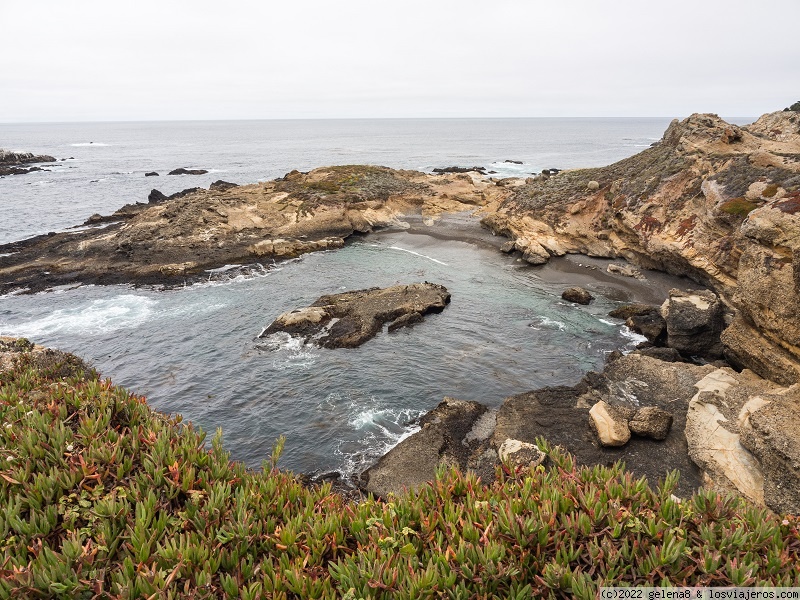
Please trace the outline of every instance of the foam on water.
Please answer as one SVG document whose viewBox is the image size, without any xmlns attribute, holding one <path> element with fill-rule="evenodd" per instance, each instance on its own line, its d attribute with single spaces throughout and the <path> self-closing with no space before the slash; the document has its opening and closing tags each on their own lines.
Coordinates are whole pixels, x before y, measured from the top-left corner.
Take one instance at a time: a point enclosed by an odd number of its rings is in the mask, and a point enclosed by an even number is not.
<svg viewBox="0 0 800 600">
<path fill-rule="evenodd" d="M 444 266 L 450 266 L 444 262 L 426 255 L 410 250 L 396 246 L 389 246 L 389 249 L 401 251 L 406 252 L 413 255 L 427 259 Z"/>
<path fill-rule="evenodd" d="M 0 332 L 6 335 L 37 337 L 58 334 L 84 335 L 89 334 L 105 334 L 124 329 L 136 328 L 152 317 L 157 301 L 147 297 L 129 294 L 93 300 L 87 304 L 83 304 L 63 309 L 58 309 L 43 317 L 26 322 L 14 324 L 0 323 Z"/>
<path fill-rule="evenodd" d="M 76 147 L 106 147 L 112 145 L 107 143 L 97 142 L 82 142 L 78 143 L 73 143 L 69 146 Z"/>
</svg>

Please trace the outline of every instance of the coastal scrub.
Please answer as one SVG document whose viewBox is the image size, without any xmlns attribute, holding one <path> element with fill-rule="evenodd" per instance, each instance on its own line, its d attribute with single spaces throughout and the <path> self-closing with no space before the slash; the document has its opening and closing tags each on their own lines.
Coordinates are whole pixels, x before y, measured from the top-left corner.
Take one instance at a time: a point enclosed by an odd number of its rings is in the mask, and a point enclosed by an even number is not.
<svg viewBox="0 0 800 600">
<path fill-rule="evenodd" d="M 33 350 L 28 343 L 3 346 L 0 385 L 0 598 L 462 598 L 595 597 L 601 585 L 800 585 L 798 518 L 778 516 L 736 498 L 706 491 L 681 501 L 672 495 L 678 476 L 673 473 L 656 490 L 626 472 L 623 465 L 580 467 L 568 455 L 540 440 L 539 447 L 548 454 L 547 466 L 513 469 L 506 464 L 490 487 L 472 475 L 446 469 L 415 494 L 354 503 L 331 491 L 329 484 L 308 488 L 293 474 L 277 469 L 282 440 L 259 472 L 248 470 L 224 452 L 219 431 L 208 445 L 205 434 L 179 418 L 154 412 L 140 397 L 103 379 L 71 354 Z"/>
</svg>

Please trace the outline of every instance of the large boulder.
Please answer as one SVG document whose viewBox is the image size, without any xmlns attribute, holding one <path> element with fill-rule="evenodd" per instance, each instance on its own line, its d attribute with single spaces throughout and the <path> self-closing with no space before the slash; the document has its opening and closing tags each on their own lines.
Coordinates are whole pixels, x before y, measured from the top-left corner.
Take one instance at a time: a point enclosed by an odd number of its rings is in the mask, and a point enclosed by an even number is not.
<svg viewBox="0 0 800 600">
<path fill-rule="evenodd" d="M 572 287 L 563 291 L 561 295 L 562 299 L 571 302 L 583 305 L 587 305 L 595 298 L 588 291 L 580 287 Z"/>
<path fill-rule="evenodd" d="M 602 446 L 611 447 L 623 446 L 630 440 L 631 434 L 628 424 L 629 419 L 633 416 L 634 412 L 632 409 L 625 407 L 613 406 L 601 400 L 594 405 L 589 411 L 590 423 L 594 429 Z"/>
<path fill-rule="evenodd" d="M 669 293 L 669 297 L 662 306 L 662 315 L 666 323 L 667 337 L 667 345 L 687 356 L 699 356 L 709 358 L 720 358 L 723 354 L 723 347 L 719 337 L 724 327 L 724 307 L 718 296 L 712 292 L 707 290 L 689 292 L 673 289 Z"/>
<path fill-rule="evenodd" d="M 355 348 L 376 335 L 385 323 L 390 322 L 390 330 L 394 331 L 400 326 L 406 326 L 421 320 L 423 315 L 433 312 L 441 312 L 450 301 L 450 295 L 444 286 L 426 282 L 415 284 L 394 286 L 387 288 L 373 288 L 323 296 L 308 307 L 289 311 L 278 316 L 258 337 L 264 338 L 280 332 L 300 337 L 326 348 Z"/>
</svg>

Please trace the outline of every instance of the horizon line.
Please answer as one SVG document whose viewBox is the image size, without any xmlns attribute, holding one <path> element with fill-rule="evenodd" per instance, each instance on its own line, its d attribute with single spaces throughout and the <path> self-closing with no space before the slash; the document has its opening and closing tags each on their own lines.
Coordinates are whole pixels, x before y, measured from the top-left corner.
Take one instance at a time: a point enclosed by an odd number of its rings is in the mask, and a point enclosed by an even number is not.
<svg viewBox="0 0 800 600">
<path fill-rule="evenodd" d="M 608 115 L 600 116 L 561 116 L 501 116 L 425 117 L 277 117 L 255 118 L 200 118 L 192 119 L 182 118 L 170 119 L 166 118 L 144 119 L 109 119 L 87 120 L 64 120 L 0 121 L 0 126 L 7 125 L 41 125 L 123 123 L 181 123 L 204 122 L 241 122 L 264 121 L 388 121 L 433 120 L 517 120 L 540 119 L 563 119 L 580 120 L 603 119 L 623 119 L 627 120 L 644 119 L 681 119 L 690 116 L 680 117 L 661 115 L 639 116 Z M 761 115 L 733 115 L 719 117 L 725 120 L 730 119 L 757 119 Z M 694 114 L 719 114 L 717 113 L 689 113 Z"/>
</svg>

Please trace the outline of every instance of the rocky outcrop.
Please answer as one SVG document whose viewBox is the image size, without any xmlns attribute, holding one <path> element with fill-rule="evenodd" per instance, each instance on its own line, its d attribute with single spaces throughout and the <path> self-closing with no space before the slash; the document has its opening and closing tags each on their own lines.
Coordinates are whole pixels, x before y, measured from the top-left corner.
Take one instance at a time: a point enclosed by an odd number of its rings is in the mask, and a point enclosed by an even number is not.
<svg viewBox="0 0 800 600">
<path fill-rule="evenodd" d="M 39 163 L 51 163 L 56 162 L 56 158 L 48 155 L 37 155 L 27 152 L 14 152 L 0 149 L 0 176 L 20 174 L 25 174 L 34 171 L 48 170 L 37 166 L 24 166 Z"/>
<path fill-rule="evenodd" d="M 702 472 L 689 458 L 684 430 L 689 402 L 696 391 L 693 386 L 716 368 L 682 363 L 669 363 L 637 354 L 630 354 L 608 363 L 602 373 L 590 373 L 575 387 L 549 387 L 508 397 L 497 409 L 476 410 L 475 403 L 451 404 L 449 410 L 459 410 L 462 405 L 466 412 L 458 428 L 448 428 L 445 419 L 432 432 L 425 428 L 407 438 L 383 457 L 378 464 L 383 477 L 394 477 L 394 490 L 432 480 L 437 466 L 444 463 L 474 470 L 485 481 L 492 480 L 502 450 L 507 453 L 510 443 L 536 445 L 537 439 L 543 438 L 553 445 L 561 446 L 574 455 L 580 464 L 601 465 L 621 459 L 636 476 L 644 476 L 655 483 L 673 469 L 681 471 L 679 493 L 689 495 L 702 484 Z M 601 402 L 616 414 L 621 414 L 627 428 L 632 423 L 641 433 L 633 436 L 623 446 L 604 446 L 590 423 L 590 408 Z M 528 448 L 531 461 L 539 455 L 528 446 L 519 446 Z M 428 414 L 435 420 L 440 407 Z M 402 469 L 392 474 L 393 466 L 402 464 Z M 435 452 L 427 445 L 432 441 Z"/>
<path fill-rule="evenodd" d="M 168 175 L 203 175 L 208 173 L 208 171 L 203 169 L 194 169 L 178 168 L 169 172 Z"/>
<path fill-rule="evenodd" d="M 376 335 L 386 322 L 390 322 L 389 331 L 421 321 L 424 315 L 434 312 L 441 312 L 450 301 L 450 295 L 444 286 L 425 282 L 420 284 L 400 285 L 387 288 L 374 288 L 323 296 L 307 308 L 293 310 L 282 314 L 258 336 L 264 338 L 280 332 L 292 335 L 326 348 L 355 348 Z"/>
<path fill-rule="evenodd" d="M 562 291 L 561 298 L 566 301 L 583 305 L 588 305 L 595 298 L 588 291 L 580 287 L 572 287 Z"/>
<path fill-rule="evenodd" d="M 727 491 L 737 493 L 780 512 L 800 513 L 800 446 L 797 442 L 797 429 L 800 425 L 800 390 L 797 385 L 786 388 L 764 379 L 749 371 L 738 373 L 727 367 L 714 370 L 696 384 L 697 392 L 691 399 L 687 416 L 686 435 L 690 456 L 704 471 L 708 485 Z"/>
<path fill-rule="evenodd" d="M 39 237 L 1 246 L 0 255 L 0 294 L 22 287 L 36 292 L 55 285 L 79 282 L 102 284 L 123 283 L 178 285 L 208 277 L 207 271 L 228 264 L 250 264 L 295 257 L 306 252 L 341 247 L 348 236 L 386 227 L 402 227 L 404 214 L 420 214 L 427 223 L 446 212 L 471 211 L 494 205 L 509 192 L 470 174 L 435 175 L 377 167 L 351 166 L 320 168 L 305 174 L 296 171 L 270 182 L 232 187 L 216 184 L 211 190 L 197 188 L 170 196 L 154 193 L 149 202 L 130 204 L 97 222 L 112 222 L 106 227 Z"/>
<path fill-rule="evenodd" d="M 476 402 L 464 401 L 452 398 L 444 398 L 440 404 L 421 419 L 419 431 L 402 441 L 374 465 L 361 474 L 359 484 L 364 491 L 385 498 L 391 494 L 399 494 L 406 490 L 416 489 L 434 479 L 436 471 L 440 466 L 455 466 L 465 464 L 469 452 L 468 443 L 464 444 L 479 418 L 487 412 L 486 407 Z"/>
<path fill-rule="evenodd" d="M 482 174 L 486 174 L 486 169 L 482 167 L 477 166 L 469 167 L 464 167 L 452 166 L 450 167 L 436 168 L 432 169 L 432 172 L 437 174 L 460 173 L 465 173 L 474 172 Z"/>
<path fill-rule="evenodd" d="M 722 301 L 713 293 L 706 290 L 688 292 L 675 289 L 669 291 L 669 297 L 664 303 L 661 310 L 667 333 L 666 345 L 675 349 L 687 357 L 696 356 L 712 359 L 721 358 L 724 350 L 719 337 L 724 327 Z"/>
<path fill-rule="evenodd" d="M 800 113 L 782 111 L 765 115 L 748 127 L 737 127 L 711 114 L 697 114 L 671 124 L 659 143 L 634 156 L 604 168 L 563 171 L 557 178 L 526 180 L 523 186 L 508 189 L 512 194 L 482 221 L 488 228 L 513 240 L 517 249 L 527 251 L 536 265 L 569 252 L 614 258 L 621 257 L 638 266 L 686 276 L 715 291 L 733 315 L 733 324 L 721 335 L 725 356 L 734 363 L 782 383 L 800 382 L 800 202 Z M 712 345 L 702 351 L 709 356 L 719 356 L 720 345 Z"/>
</svg>

